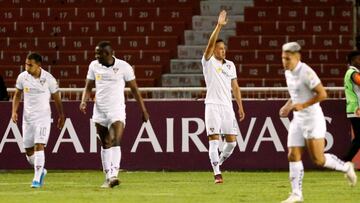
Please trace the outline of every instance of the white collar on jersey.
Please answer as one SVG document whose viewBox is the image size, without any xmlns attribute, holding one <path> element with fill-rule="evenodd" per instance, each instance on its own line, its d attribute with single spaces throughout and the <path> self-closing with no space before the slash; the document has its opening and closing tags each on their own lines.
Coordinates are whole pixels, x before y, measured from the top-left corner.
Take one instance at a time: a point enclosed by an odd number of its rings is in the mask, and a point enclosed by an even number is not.
<svg viewBox="0 0 360 203">
<path fill-rule="evenodd" d="M 300 60 L 295 67 L 291 72 L 295 73 L 298 72 L 298 71 L 302 65 L 302 63 Z"/>
</svg>

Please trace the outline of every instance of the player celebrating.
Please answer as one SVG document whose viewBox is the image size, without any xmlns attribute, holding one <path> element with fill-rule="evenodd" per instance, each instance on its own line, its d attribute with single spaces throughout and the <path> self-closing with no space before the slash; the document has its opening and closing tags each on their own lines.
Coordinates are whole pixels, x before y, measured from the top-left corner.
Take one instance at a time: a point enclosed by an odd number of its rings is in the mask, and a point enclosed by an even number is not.
<svg viewBox="0 0 360 203">
<path fill-rule="evenodd" d="M 32 53 L 27 56 L 25 63 L 25 67 L 26 71 L 22 72 L 18 77 L 16 83 L 16 88 L 13 99 L 12 106 L 12 121 L 17 123 L 18 119 L 18 115 L 17 112 L 21 98 L 22 91 L 24 94 L 24 104 L 22 130 L 23 132 L 23 142 L 28 162 L 34 167 L 34 177 L 31 186 L 33 188 L 40 188 L 44 183 L 44 178 L 47 172 L 48 171 L 44 168 L 45 162 L 44 148 L 49 138 L 51 122 L 50 95 L 54 99 L 59 117 L 57 127 L 61 129 L 63 127 L 65 118 L 64 116 L 60 93 L 58 89 L 58 84 L 54 77 L 49 73 L 41 68 L 42 58 L 38 53 Z"/>
<path fill-rule="evenodd" d="M 288 156 L 290 173 L 289 178 L 291 182 L 292 192 L 288 198 L 281 203 L 303 202 L 302 187 L 302 181 L 304 174 L 304 170 L 302 162 L 302 155 L 306 146 L 312 160 L 317 166 L 324 167 L 344 172 L 351 186 L 355 186 L 357 179 L 352 162 L 345 163 L 332 154 L 324 153 L 326 126 L 325 118 L 319 103 L 327 98 L 327 94 L 319 78 L 313 70 L 307 65 L 301 61 L 300 46 L 297 42 L 290 42 L 283 45 L 282 50 L 282 61 L 285 71 L 286 81 L 290 98 L 284 106 L 280 109 L 279 114 L 282 117 L 287 117 L 292 110 L 294 115 L 289 127 L 287 144 L 288 146 Z"/>
<path fill-rule="evenodd" d="M 238 106 L 238 112 L 240 121 L 244 119 L 245 115 L 242 104 L 240 89 L 238 84 L 235 66 L 233 62 L 225 59 L 225 45 L 223 41 L 217 38 L 222 27 L 226 25 L 227 21 L 226 11 L 221 11 L 218 18 L 218 22 L 210 38 L 202 59 L 203 72 L 205 79 L 207 90 L 205 102 L 205 121 L 207 133 L 209 140 L 209 155 L 211 164 L 214 172 L 215 184 L 222 183 L 223 181 L 220 169 L 220 165 L 231 155 L 236 145 L 237 123 L 232 105 L 232 99 L 231 90 L 232 90 Z M 219 158 L 219 151 L 218 153 L 219 143 L 219 135 L 224 134 L 226 142 Z"/>
<path fill-rule="evenodd" d="M 144 122 L 148 122 L 149 116 L 142 98 L 138 90 L 133 69 L 128 63 L 113 56 L 113 51 L 110 43 L 106 41 L 102 41 L 96 46 L 95 53 L 95 60 L 90 63 L 85 86 L 80 106 L 80 110 L 84 113 L 86 113 L 86 102 L 90 96 L 92 88 L 96 86 L 96 100 L 93 111 L 93 116 L 92 118 L 95 123 L 102 145 L 101 156 L 103 168 L 106 178 L 104 184 L 100 187 L 107 188 L 111 188 L 119 184 L 118 174 L 120 166 L 121 154 L 120 144 L 125 125 L 125 120 L 126 116 L 125 109 L 124 92 L 125 82 L 129 85 L 134 96 L 141 108 Z"/>
</svg>

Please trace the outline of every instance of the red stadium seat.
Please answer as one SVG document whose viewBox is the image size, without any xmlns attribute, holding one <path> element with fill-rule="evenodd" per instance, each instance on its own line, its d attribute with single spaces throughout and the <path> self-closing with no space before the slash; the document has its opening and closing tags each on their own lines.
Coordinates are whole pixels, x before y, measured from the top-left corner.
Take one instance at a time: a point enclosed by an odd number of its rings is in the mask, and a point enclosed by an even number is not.
<svg viewBox="0 0 360 203">
<path fill-rule="evenodd" d="M 311 6 L 327 6 L 331 5 L 344 6 L 351 6 L 352 4 L 352 0 L 254 0 L 254 5 L 263 7 L 264 6 L 302 6 L 306 5 Z"/>
<path fill-rule="evenodd" d="M 7 65 L 1 65 L 0 68 L 0 74 L 4 79 L 5 80 L 10 80 L 8 79 L 15 80 L 16 80 L 17 77 L 23 69 L 21 66 Z"/>
<path fill-rule="evenodd" d="M 134 65 L 133 67 L 135 72 L 136 78 L 139 79 L 154 79 L 158 80 L 161 78 L 162 70 L 162 66 L 158 65 L 151 65 L 153 66 L 147 65 Z"/>
<path fill-rule="evenodd" d="M 57 79 L 63 80 L 72 79 L 81 79 L 85 80 L 87 74 L 88 68 L 88 66 L 84 66 L 74 65 L 73 66 L 67 65 L 48 65 L 50 66 L 45 66 L 48 71 Z"/>
</svg>

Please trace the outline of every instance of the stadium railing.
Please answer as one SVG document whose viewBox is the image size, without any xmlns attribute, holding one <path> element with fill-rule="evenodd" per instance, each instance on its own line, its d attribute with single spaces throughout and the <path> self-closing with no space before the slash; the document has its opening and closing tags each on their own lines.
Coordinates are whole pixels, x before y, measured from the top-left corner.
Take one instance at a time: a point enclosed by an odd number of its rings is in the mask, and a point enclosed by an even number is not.
<svg viewBox="0 0 360 203">
<path fill-rule="evenodd" d="M 139 89 L 144 99 L 149 100 L 201 100 L 205 98 L 206 92 L 206 87 L 144 87 Z M 242 98 L 248 100 L 264 100 L 285 99 L 289 98 L 288 91 L 286 87 L 241 87 Z M 80 101 L 83 89 L 84 88 L 60 88 L 62 95 L 63 101 Z M 326 87 L 329 99 L 344 99 L 344 87 Z M 125 88 L 125 97 L 130 100 L 134 99 L 129 88 Z M 8 91 L 12 98 L 15 88 L 7 88 Z"/>
</svg>

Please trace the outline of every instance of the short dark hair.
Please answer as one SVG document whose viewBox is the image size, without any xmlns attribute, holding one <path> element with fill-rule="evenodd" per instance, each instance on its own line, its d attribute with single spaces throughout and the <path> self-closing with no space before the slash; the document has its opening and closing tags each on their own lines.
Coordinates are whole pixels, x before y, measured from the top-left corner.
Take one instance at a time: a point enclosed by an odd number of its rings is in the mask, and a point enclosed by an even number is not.
<svg viewBox="0 0 360 203">
<path fill-rule="evenodd" d="M 220 42 L 226 43 L 223 41 L 225 40 L 219 39 L 217 39 L 215 44 L 219 43 Z"/>
<path fill-rule="evenodd" d="M 34 53 L 30 53 L 27 55 L 27 59 L 32 60 L 33 60 L 37 63 L 42 63 L 42 57 L 39 53 L 33 52 Z"/>
<path fill-rule="evenodd" d="M 102 49 L 108 46 L 109 46 L 111 47 L 111 43 L 108 41 L 100 41 L 97 45 L 98 47 Z"/>
<path fill-rule="evenodd" d="M 353 58 L 360 55 L 360 51 L 356 50 L 355 51 L 351 51 L 347 56 L 347 62 L 348 64 L 352 64 L 352 62 Z"/>
</svg>

